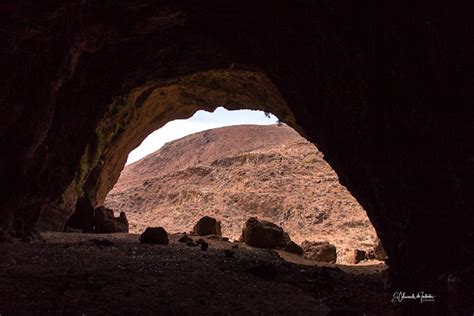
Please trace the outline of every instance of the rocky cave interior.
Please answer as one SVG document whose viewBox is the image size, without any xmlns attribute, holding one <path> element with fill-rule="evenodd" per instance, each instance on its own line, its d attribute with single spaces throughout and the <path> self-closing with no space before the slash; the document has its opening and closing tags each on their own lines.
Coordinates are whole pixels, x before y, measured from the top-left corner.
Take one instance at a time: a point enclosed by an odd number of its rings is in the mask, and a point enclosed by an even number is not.
<svg viewBox="0 0 474 316">
<path fill-rule="evenodd" d="M 375 19 L 372 9 L 337 3 L 337 10 L 328 1 L 300 2 L 296 5 L 278 2 L 229 1 L 225 6 L 213 1 L 202 3 L 182 1 L 158 4 L 146 1 L 102 3 L 74 2 L 64 4 L 12 4 L 2 8 L 10 18 L 2 46 L 2 123 L 0 129 L 2 148 L 10 148 L 1 157 L 3 195 L 0 208 L 0 238 L 32 236 L 36 239 L 40 231 L 61 231 L 70 217 L 76 227 L 88 230 L 94 209 L 101 205 L 117 180 L 129 154 L 149 134 L 171 120 L 190 117 L 198 109 L 211 111 L 220 105 L 230 109 L 257 109 L 272 113 L 318 146 L 342 182 L 365 209 L 390 258 L 389 267 L 392 288 L 409 292 L 433 292 L 439 300 L 429 308 L 471 311 L 473 258 L 474 155 L 472 109 L 465 105 L 461 81 L 446 82 L 453 69 L 443 59 L 459 65 L 471 58 L 473 49 L 451 33 L 463 34 L 463 18 L 448 26 L 442 10 L 413 8 L 407 17 L 403 8 L 390 8 L 385 14 L 395 19 Z M 432 106 L 443 102 L 457 105 L 440 111 Z M 383 36 L 374 34 L 371 27 L 377 22 Z M 427 308 L 416 304 L 405 304 L 410 308 Z"/>
</svg>

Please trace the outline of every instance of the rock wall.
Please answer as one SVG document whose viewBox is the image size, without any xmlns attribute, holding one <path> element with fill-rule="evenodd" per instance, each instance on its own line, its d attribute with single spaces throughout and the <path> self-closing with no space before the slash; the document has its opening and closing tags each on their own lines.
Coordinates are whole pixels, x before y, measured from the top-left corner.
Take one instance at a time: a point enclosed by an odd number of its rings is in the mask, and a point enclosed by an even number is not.
<svg viewBox="0 0 474 316">
<path fill-rule="evenodd" d="M 473 28 L 470 11 L 458 6 L 447 9 L 434 3 L 379 8 L 374 5 L 350 4 L 333 1 L 204 1 L 135 1 L 70 1 L 66 3 L 8 1 L 0 7 L 4 20 L 1 37 L 0 145 L 3 151 L 0 161 L 2 196 L 0 208 L 0 231 L 24 235 L 36 229 L 60 229 L 78 204 L 87 215 L 91 208 L 100 204 L 118 176 L 128 153 L 150 132 L 172 119 L 188 117 L 198 109 L 211 109 L 218 105 L 234 108 L 257 108 L 271 111 L 317 144 L 343 183 L 365 208 L 391 259 L 392 282 L 395 288 L 434 291 L 451 304 L 468 291 L 463 273 L 473 261 L 474 153 L 474 125 L 471 105 L 474 44 L 471 39 Z"/>
</svg>

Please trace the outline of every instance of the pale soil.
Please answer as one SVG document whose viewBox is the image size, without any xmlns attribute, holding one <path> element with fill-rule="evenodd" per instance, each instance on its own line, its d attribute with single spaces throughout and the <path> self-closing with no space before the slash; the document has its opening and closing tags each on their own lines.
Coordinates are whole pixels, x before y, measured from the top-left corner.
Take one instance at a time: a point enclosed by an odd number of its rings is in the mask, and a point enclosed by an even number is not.
<svg viewBox="0 0 474 316">
<path fill-rule="evenodd" d="M 105 205 L 117 211 L 125 211 L 129 219 L 131 232 L 140 233 L 148 226 L 163 226 L 170 232 L 190 231 L 198 219 L 206 214 L 222 221 L 223 234 L 233 239 L 238 239 L 245 221 L 252 215 L 281 225 L 295 242 L 300 243 L 305 240 L 328 241 L 336 245 L 339 263 L 350 263 L 352 249 L 370 250 L 377 235 L 364 210 L 339 181 L 337 175 L 325 161 L 316 147 L 287 126 L 260 126 L 244 125 L 216 129 L 194 134 L 168 144 L 158 151 L 125 168 L 117 184 L 107 197 Z"/>
<path fill-rule="evenodd" d="M 229 249 L 236 243 L 208 240 L 210 246 L 207 251 L 202 251 L 197 247 L 189 247 L 176 241 L 180 235 L 172 235 L 170 246 L 139 244 L 137 235 L 124 234 L 93 235 L 69 233 L 43 233 L 46 242 L 0 244 L 0 315 L 32 314 L 103 315 L 158 314 L 235 314 L 239 315 L 268 314 L 323 315 L 334 311 L 354 312 L 358 315 L 391 315 L 394 311 L 390 293 L 384 290 L 382 265 L 349 267 L 328 264 L 308 266 L 288 262 L 280 258 L 286 254 L 267 250 L 255 249 L 238 243 L 240 249 L 234 249 L 234 257 L 229 258 L 224 255 L 223 249 Z M 112 245 L 98 246 L 91 239 L 112 241 Z"/>
</svg>

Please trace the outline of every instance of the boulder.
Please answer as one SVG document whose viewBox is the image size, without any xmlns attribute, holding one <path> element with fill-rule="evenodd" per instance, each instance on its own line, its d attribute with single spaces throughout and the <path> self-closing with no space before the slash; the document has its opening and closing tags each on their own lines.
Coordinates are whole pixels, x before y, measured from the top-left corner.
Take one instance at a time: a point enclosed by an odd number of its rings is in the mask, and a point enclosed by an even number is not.
<svg viewBox="0 0 474 316">
<path fill-rule="evenodd" d="M 208 216 L 204 216 L 197 222 L 193 229 L 193 234 L 201 236 L 214 235 L 222 236 L 221 227 L 220 221 L 219 221 L 214 218 Z"/>
<path fill-rule="evenodd" d="M 352 254 L 352 258 L 351 259 L 352 263 L 356 264 L 366 259 L 367 255 L 365 251 L 356 249 L 354 249 Z"/>
<path fill-rule="evenodd" d="M 114 210 L 104 207 L 99 207 L 94 210 L 94 228 L 93 233 L 114 233 L 121 232 L 128 233 L 129 229 L 128 221 L 124 212 L 120 213 L 119 217 L 114 217 Z"/>
<path fill-rule="evenodd" d="M 242 235 L 239 239 L 244 242 L 250 246 L 260 248 L 283 248 L 291 241 L 289 235 L 279 226 L 273 223 L 264 220 L 260 221 L 255 217 L 250 217 L 247 221 L 242 231 Z"/>
<path fill-rule="evenodd" d="M 374 255 L 375 259 L 383 261 L 388 259 L 388 257 L 385 251 L 379 238 L 377 238 L 375 242 L 374 251 Z"/>
<path fill-rule="evenodd" d="M 142 243 L 167 245 L 169 242 L 168 235 L 166 231 L 163 227 L 147 227 L 145 231 L 141 234 L 140 238 L 140 242 Z"/>
<path fill-rule="evenodd" d="M 305 240 L 301 245 L 303 249 L 304 253 L 304 257 L 311 260 L 322 262 L 335 263 L 337 259 L 336 246 L 326 241 L 324 242 L 319 242 L 309 241 Z"/>
</svg>

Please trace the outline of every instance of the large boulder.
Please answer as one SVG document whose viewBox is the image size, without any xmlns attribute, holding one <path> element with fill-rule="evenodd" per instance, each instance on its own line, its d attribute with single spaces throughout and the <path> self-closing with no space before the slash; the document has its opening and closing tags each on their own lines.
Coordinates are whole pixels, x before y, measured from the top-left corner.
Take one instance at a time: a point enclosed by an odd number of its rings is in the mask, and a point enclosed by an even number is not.
<svg viewBox="0 0 474 316">
<path fill-rule="evenodd" d="M 309 241 L 305 240 L 301 245 L 303 249 L 304 253 L 304 257 L 311 260 L 322 262 L 335 263 L 337 259 L 337 254 L 335 245 L 331 244 L 327 241 L 321 242 Z"/>
<path fill-rule="evenodd" d="M 129 225 L 128 221 L 124 212 L 120 213 L 119 217 L 114 217 L 114 211 L 105 207 L 100 207 L 95 209 L 94 222 L 94 233 L 115 233 L 119 232 L 128 233 L 129 231 Z"/>
<path fill-rule="evenodd" d="M 388 259 L 388 257 L 385 251 L 379 238 L 377 238 L 375 242 L 374 251 L 374 255 L 375 259 L 383 261 Z"/>
<path fill-rule="evenodd" d="M 208 216 L 204 216 L 197 222 L 193 229 L 193 234 L 200 236 L 215 235 L 222 236 L 221 227 L 220 221 L 219 221 L 214 218 Z"/>
<path fill-rule="evenodd" d="M 244 242 L 250 246 L 261 248 L 284 248 L 291 240 L 288 234 L 279 226 L 273 223 L 264 220 L 260 221 L 255 217 L 250 217 L 247 221 L 242 231 L 242 235 L 239 239 Z"/>
<path fill-rule="evenodd" d="M 140 241 L 141 243 L 154 244 L 160 244 L 165 245 L 169 244 L 169 240 L 168 235 L 166 231 L 163 227 L 147 227 L 140 237 Z"/>
</svg>

